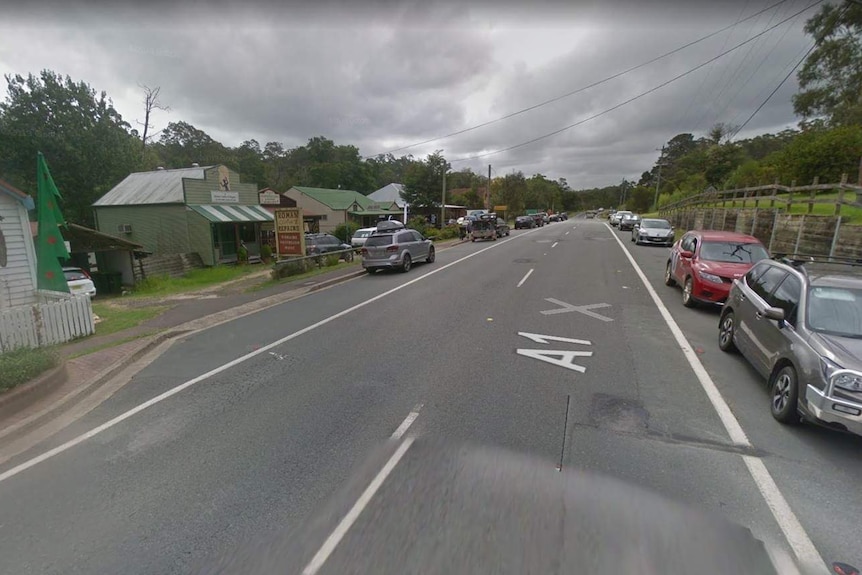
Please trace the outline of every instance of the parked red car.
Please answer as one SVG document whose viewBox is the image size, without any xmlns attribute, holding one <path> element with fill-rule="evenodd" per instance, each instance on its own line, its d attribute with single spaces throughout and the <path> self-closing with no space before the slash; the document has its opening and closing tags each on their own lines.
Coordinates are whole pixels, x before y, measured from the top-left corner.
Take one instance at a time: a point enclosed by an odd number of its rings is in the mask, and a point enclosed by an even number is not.
<svg viewBox="0 0 862 575">
<path fill-rule="evenodd" d="M 665 284 L 669 286 L 680 284 L 683 288 L 683 304 L 687 307 L 693 307 L 699 302 L 721 304 L 727 299 L 733 280 L 742 277 L 756 262 L 770 257 L 768 252 L 759 240 L 752 236 L 733 232 L 713 231 L 689 231 L 672 246 L 671 253 L 666 265 Z"/>
</svg>

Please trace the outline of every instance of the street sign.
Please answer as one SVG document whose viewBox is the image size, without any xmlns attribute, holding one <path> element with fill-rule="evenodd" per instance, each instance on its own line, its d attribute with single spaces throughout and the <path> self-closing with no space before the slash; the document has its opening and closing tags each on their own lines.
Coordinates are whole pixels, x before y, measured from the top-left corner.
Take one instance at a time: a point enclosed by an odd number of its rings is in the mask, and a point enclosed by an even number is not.
<svg viewBox="0 0 862 575">
<path fill-rule="evenodd" d="M 497 206 L 494 206 L 494 211 L 497 212 L 506 212 L 508 208 L 508 206 L 506 205 L 501 205 Z"/>
<path fill-rule="evenodd" d="M 276 238 L 276 249 L 278 258 L 286 256 L 305 256 L 305 238 L 303 228 L 302 208 L 279 208 L 274 210 L 274 215 Z"/>
</svg>

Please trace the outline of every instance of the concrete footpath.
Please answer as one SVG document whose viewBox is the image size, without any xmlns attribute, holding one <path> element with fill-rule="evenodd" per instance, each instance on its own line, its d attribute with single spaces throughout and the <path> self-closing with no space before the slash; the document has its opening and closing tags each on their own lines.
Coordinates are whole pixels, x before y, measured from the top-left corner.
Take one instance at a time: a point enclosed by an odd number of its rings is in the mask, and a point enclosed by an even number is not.
<svg viewBox="0 0 862 575">
<path fill-rule="evenodd" d="M 62 346 L 63 365 L 47 374 L 0 396 L 0 463 L 18 451 L 14 445 L 20 442 L 29 443 L 33 435 L 45 436 L 44 429 L 56 430 L 60 422 L 74 420 L 99 404 L 105 397 L 126 383 L 140 370 L 167 350 L 175 338 L 218 325 L 362 275 L 365 271 L 357 265 L 252 291 L 245 290 L 261 282 L 246 278 L 188 293 L 149 301 L 149 305 L 165 303 L 173 307 L 160 315 L 131 328 L 103 336 L 97 335 Z M 438 244 L 438 251 L 463 243 L 457 240 Z"/>
</svg>

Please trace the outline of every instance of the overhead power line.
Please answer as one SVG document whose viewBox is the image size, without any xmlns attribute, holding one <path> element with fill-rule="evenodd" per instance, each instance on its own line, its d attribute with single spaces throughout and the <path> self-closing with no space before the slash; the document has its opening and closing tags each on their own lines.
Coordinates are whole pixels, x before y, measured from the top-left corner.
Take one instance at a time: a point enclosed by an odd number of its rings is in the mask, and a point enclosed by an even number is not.
<svg viewBox="0 0 862 575">
<path fill-rule="evenodd" d="M 396 148 L 377 154 L 365 156 L 366 159 L 393 153 L 466 133 L 522 114 L 564 99 L 605 83 L 658 61 L 711 38 L 783 4 L 789 0 L 781 0 L 743 19 L 739 19 L 733 23 L 698 39 L 685 44 L 677 48 L 637 65 L 567 93 L 488 121 L 447 134 Z"/>
<path fill-rule="evenodd" d="M 602 111 L 557 130 L 521 143 L 494 151 L 451 160 L 451 162 L 462 162 L 482 158 L 519 148 L 553 136 L 590 121 L 622 107 L 662 88 L 682 78 L 687 76 L 751 42 L 824 1 L 819 0 L 755 35 L 695 67 L 635 96 Z"/>
</svg>

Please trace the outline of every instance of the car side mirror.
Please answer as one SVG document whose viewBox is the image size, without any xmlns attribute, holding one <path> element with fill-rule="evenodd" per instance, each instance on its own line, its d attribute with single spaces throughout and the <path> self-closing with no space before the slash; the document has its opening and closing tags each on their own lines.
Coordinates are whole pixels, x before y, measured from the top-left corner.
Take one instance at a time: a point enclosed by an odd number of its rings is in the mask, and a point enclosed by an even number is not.
<svg viewBox="0 0 862 575">
<path fill-rule="evenodd" d="M 689 259 L 693 257 L 693 252 L 687 250 L 684 250 L 680 251 L 680 257 L 684 258 Z"/>
<path fill-rule="evenodd" d="M 766 318 L 780 322 L 783 322 L 785 319 L 785 312 L 783 308 L 775 307 L 770 307 L 765 309 L 764 314 Z"/>
</svg>

